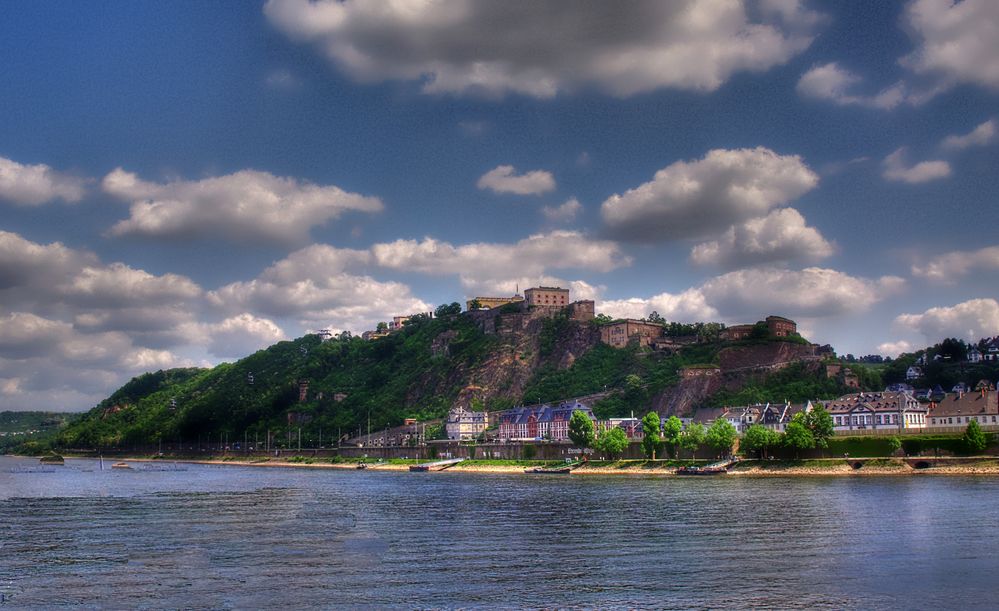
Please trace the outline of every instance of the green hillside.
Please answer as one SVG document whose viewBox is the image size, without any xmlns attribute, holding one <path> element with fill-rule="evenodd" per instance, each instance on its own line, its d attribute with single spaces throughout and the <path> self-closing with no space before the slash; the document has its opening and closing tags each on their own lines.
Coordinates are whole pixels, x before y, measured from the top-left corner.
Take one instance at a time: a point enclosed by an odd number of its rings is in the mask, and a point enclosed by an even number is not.
<svg viewBox="0 0 999 611">
<path fill-rule="evenodd" d="M 353 336 L 325 342 L 313 335 L 279 343 L 234 363 L 222 364 L 211 369 L 179 369 L 146 374 L 132 380 L 58 436 L 56 443 L 66 448 L 151 443 L 225 434 L 234 439 L 288 426 L 288 411 L 294 411 L 297 420 L 313 427 L 326 426 L 325 431 L 351 430 L 370 418 L 372 428 L 397 425 L 406 417 L 442 416 L 464 384 L 463 372 L 476 365 L 498 340 L 482 333 L 467 318 L 459 317 L 452 320 L 428 319 L 409 325 L 401 332 L 370 342 Z M 433 355 L 432 340 L 445 331 L 454 331 L 446 355 Z M 309 381 L 307 402 L 299 402 L 299 380 Z"/>
</svg>

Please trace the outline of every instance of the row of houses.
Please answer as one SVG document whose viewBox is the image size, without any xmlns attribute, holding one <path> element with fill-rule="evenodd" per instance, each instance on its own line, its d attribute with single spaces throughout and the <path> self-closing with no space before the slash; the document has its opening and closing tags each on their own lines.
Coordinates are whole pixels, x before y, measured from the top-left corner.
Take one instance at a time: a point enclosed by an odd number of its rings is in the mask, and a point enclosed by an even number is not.
<svg viewBox="0 0 999 611">
<path fill-rule="evenodd" d="M 832 418 L 835 432 L 843 434 L 858 431 L 933 429 L 963 426 L 974 420 L 983 425 L 999 425 L 999 394 L 993 387 L 972 392 L 946 393 L 928 402 L 921 402 L 907 391 L 888 391 L 853 393 L 822 404 Z M 641 422 L 638 418 L 620 418 L 598 421 L 589 407 L 575 400 L 561 404 L 519 407 L 499 413 L 497 438 L 507 441 L 548 439 L 554 441 L 568 440 L 568 423 L 573 411 L 580 410 L 592 420 L 596 428 L 620 427 L 632 441 L 639 440 L 643 437 Z M 812 411 L 820 402 L 809 401 L 804 403 L 779 402 L 736 407 L 702 408 L 690 416 L 680 418 L 685 428 L 694 422 L 708 426 L 719 419 L 727 420 L 741 435 L 751 426 L 758 425 L 783 433 L 795 415 Z M 487 426 L 488 416 L 483 412 L 471 414 L 460 410 L 452 413 L 457 427 L 461 421 L 475 422 L 474 427 L 463 429 L 468 436 L 450 436 L 454 439 L 472 438 L 482 434 Z"/>
<path fill-rule="evenodd" d="M 595 430 L 615 428 L 621 428 L 630 440 L 640 441 L 643 436 L 641 421 L 634 417 L 597 420 L 589 406 L 577 400 L 573 400 L 552 405 L 546 404 L 518 407 L 492 415 L 492 422 L 497 425 L 496 438 L 503 441 L 526 441 L 549 440 L 555 442 L 568 441 L 569 422 L 574 411 L 582 411 L 594 425 Z M 475 412 L 456 406 L 449 413 L 446 423 L 447 438 L 451 440 L 477 440 L 490 425 L 491 415 L 485 411 Z"/>
<path fill-rule="evenodd" d="M 834 432 L 843 432 L 876 430 L 928 429 L 965 426 L 973 420 L 983 425 L 999 425 L 999 396 L 992 385 L 969 392 L 940 393 L 927 402 L 920 401 L 913 393 L 906 391 L 865 392 L 849 394 L 823 404 L 833 420 Z M 758 424 L 782 433 L 796 413 L 809 412 L 819 403 L 810 401 L 803 404 L 771 403 L 740 407 L 707 408 L 698 410 L 690 418 L 681 418 L 685 426 L 695 422 L 708 425 L 721 417 L 731 423 L 739 433 L 744 433 L 749 426 Z"/>
</svg>

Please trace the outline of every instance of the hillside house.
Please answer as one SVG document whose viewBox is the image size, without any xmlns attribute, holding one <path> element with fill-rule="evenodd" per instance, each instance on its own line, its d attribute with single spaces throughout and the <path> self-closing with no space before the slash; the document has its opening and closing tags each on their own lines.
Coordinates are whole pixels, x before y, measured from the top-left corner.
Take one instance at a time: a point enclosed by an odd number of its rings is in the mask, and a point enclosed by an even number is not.
<svg viewBox="0 0 999 611">
<path fill-rule="evenodd" d="M 906 371 L 906 380 L 909 381 L 916 380 L 922 377 L 923 373 L 921 368 L 916 366 L 909 366 Z"/>
<path fill-rule="evenodd" d="M 982 425 L 999 425 L 999 393 L 993 390 L 986 390 L 978 392 L 957 394 L 947 394 L 941 401 L 931 403 L 928 418 L 928 428 L 951 427 L 963 427 L 973 420 Z"/>
<path fill-rule="evenodd" d="M 867 392 L 847 395 L 826 403 L 826 409 L 833 418 L 835 431 L 869 430 L 894 429 L 921 429 L 927 426 L 926 418 L 929 410 L 910 394 L 903 392 Z"/>
</svg>

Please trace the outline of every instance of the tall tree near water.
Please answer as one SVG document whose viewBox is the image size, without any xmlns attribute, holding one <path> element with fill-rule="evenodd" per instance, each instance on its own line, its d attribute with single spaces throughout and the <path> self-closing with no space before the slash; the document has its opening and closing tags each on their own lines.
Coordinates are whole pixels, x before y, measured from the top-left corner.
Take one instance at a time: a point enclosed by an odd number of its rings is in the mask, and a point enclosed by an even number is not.
<svg viewBox="0 0 999 611">
<path fill-rule="evenodd" d="M 592 446 L 595 440 L 594 431 L 594 426 L 592 421 L 582 410 L 574 410 L 570 418 L 568 428 L 568 434 L 570 439 L 575 446 L 582 449 Z"/>
<path fill-rule="evenodd" d="M 659 415 L 655 412 L 649 412 L 643 417 L 642 422 L 643 434 L 642 447 L 646 457 L 655 460 L 657 451 L 661 445 L 660 430 L 660 420 Z"/>
</svg>

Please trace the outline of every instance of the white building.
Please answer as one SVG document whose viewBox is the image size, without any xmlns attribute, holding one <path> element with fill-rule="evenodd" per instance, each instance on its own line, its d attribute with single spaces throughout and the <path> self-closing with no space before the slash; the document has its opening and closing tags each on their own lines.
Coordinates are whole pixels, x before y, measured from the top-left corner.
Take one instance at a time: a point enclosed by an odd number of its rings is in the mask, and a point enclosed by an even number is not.
<svg viewBox="0 0 999 611">
<path fill-rule="evenodd" d="M 826 409 L 833 417 L 834 431 L 919 429 L 926 428 L 928 409 L 910 394 L 903 392 L 867 392 L 847 395 L 826 403 Z"/>
<path fill-rule="evenodd" d="M 479 412 L 469 411 L 460 406 L 450 410 L 447 421 L 445 426 L 448 439 L 463 441 L 476 439 L 486 430 L 487 418 L 486 412 Z"/>
</svg>

